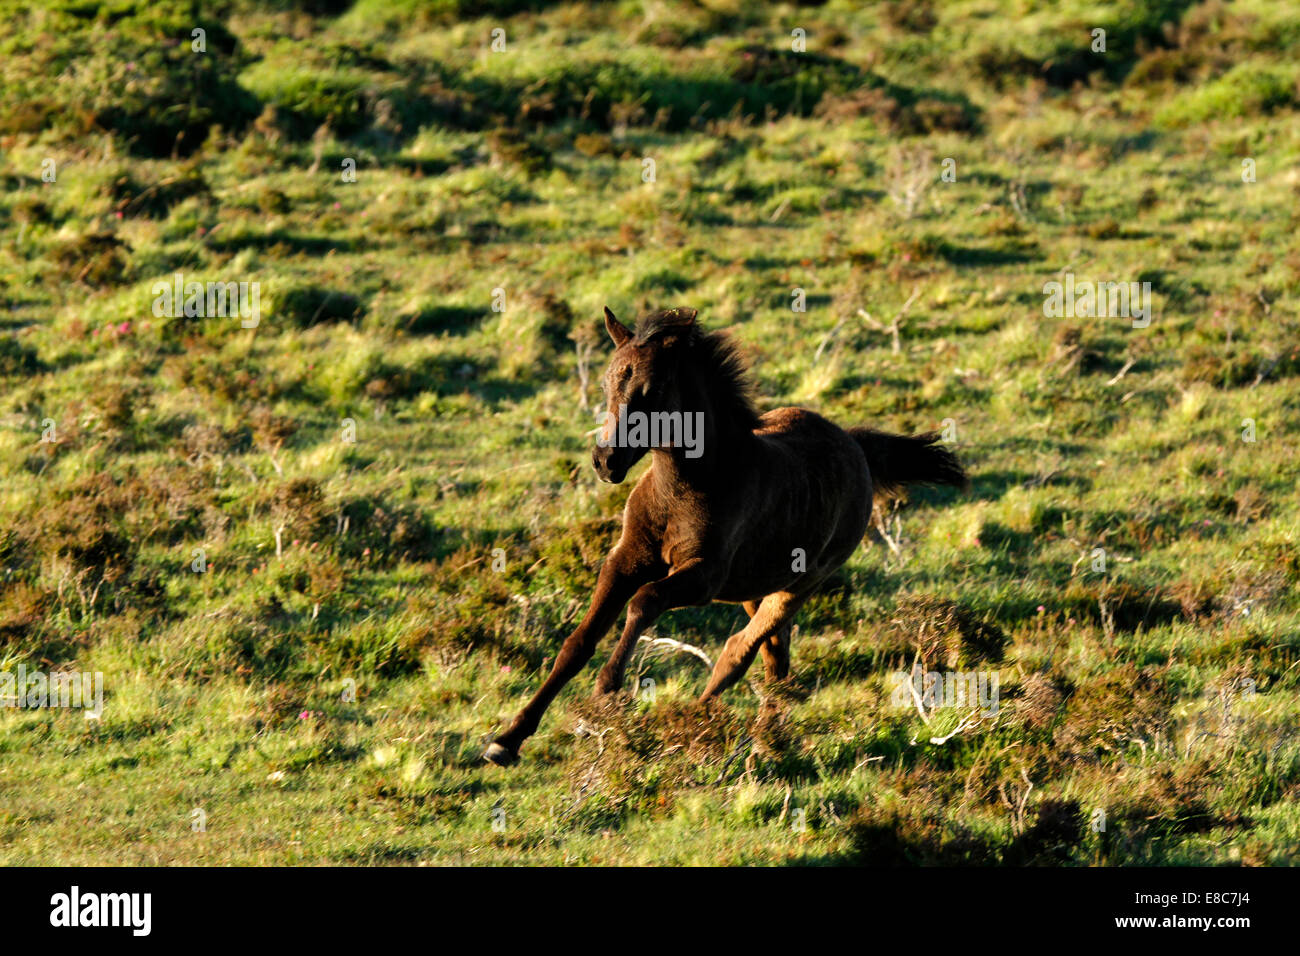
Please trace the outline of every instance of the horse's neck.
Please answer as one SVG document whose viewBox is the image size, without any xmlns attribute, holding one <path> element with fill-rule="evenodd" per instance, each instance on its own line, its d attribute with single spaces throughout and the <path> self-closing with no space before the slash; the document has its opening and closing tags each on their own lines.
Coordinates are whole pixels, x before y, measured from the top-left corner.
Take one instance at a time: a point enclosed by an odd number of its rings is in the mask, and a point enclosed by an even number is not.
<svg viewBox="0 0 1300 956">
<path fill-rule="evenodd" d="M 736 418 L 734 411 L 724 403 L 705 397 L 702 408 L 704 425 L 699 457 L 690 458 L 683 447 L 653 449 L 653 467 L 656 484 L 663 493 L 673 495 L 685 491 L 703 492 L 715 489 L 730 482 L 757 441 L 749 424 Z"/>
</svg>

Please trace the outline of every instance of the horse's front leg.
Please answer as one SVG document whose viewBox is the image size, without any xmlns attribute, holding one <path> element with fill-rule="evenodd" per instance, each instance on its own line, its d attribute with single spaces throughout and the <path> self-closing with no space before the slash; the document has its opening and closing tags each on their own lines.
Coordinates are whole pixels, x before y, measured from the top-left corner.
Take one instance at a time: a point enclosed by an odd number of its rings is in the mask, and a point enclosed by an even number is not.
<svg viewBox="0 0 1300 956">
<path fill-rule="evenodd" d="M 626 602 L 645 581 L 647 574 L 625 558 L 625 553 L 616 548 L 606 560 L 599 575 L 591 606 L 582 621 L 563 644 L 550 673 L 528 704 L 521 710 L 507 730 L 498 736 L 484 753 L 484 758 L 503 767 L 517 760 L 520 743 L 535 732 L 546 709 L 562 688 L 590 659 L 599 641 L 614 623 Z"/>
<path fill-rule="evenodd" d="M 710 573 L 703 559 L 696 559 L 684 564 L 662 579 L 641 587 L 632 598 L 623 634 L 597 680 L 596 691 L 598 695 L 616 693 L 622 686 L 626 664 L 641 634 L 650 627 L 661 614 L 670 609 L 711 603 L 717 591 L 716 574 Z"/>
</svg>

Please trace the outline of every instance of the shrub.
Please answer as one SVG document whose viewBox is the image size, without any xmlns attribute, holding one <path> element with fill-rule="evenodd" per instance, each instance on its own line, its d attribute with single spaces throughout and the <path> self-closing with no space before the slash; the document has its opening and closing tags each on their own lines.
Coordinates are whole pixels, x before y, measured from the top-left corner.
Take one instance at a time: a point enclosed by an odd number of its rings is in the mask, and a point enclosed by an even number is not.
<svg viewBox="0 0 1300 956">
<path fill-rule="evenodd" d="M 39 31 L 46 43 L 39 57 L 13 57 L 7 64 L 7 92 L 29 107 L 8 122 L 11 128 L 46 129 L 52 124 L 75 136 L 95 127 L 124 142 L 131 154 L 150 157 L 192 154 L 216 125 L 238 131 L 259 112 L 256 100 L 237 83 L 237 40 L 220 22 L 204 16 L 195 17 L 191 4 L 182 0 L 163 0 L 149 4 L 127 2 L 99 9 L 57 4 L 46 5 Z M 206 53 L 200 57 L 191 52 L 192 30 L 205 30 Z"/>
<path fill-rule="evenodd" d="M 111 233 L 100 232 L 87 234 L 60 244 L 51 251 L 50 258 L 57 267 L 59 276 L 66 281 L 81 282 L 94 287 L 103 287 L 122 283 L 128 276 L 127 244 Z"/>
<path fill-rule="evenodd" d="M 1218 79 L 1183 93 L 1156 112 L 1155 119 L 1160 125 L 1180 127 L 1217 118 L 1266 115 L 1281 109 L 1296 106 L 1295 80 L 1277 70 L 1259 66 L 1253 63 L 1242 63 Z"/>
<path fill-rule="evenodd" d="M 161 220 L 167 218 L 172 208 L 191 196 L 210 196 L 210 189 L 202 174 L 190 167 L 174 175 L 145 186 L 127 171 L 114 180 L 110 188 L 109 194 L 114 203 L 114 209 L 124 216 Z"/>
<path fill-rule="evenodd" d="M 11 335 L 0 335 L 0 377 L 19 376 L 34 374 L 42 370 L 43 366 L 35 349 L 19 341 Z"/>
<path fill-rule="evenodd" d="M 300 284 L 274 290 L 270 293 L 268 314 L 274 319 L 285 322 L 296 328 L 305 328 L 322 323 L 341 321 L 350 321 L 363 315 L 364 311 L 358 297 L 349 293 L 310 284 Z"/>
</svg>

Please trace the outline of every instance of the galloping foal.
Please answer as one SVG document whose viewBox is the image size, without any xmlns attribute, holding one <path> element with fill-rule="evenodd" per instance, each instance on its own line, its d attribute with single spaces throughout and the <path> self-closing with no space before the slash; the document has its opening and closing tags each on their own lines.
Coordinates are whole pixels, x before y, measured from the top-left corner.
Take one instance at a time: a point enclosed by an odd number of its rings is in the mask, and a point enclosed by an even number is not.
<svg viewBox="0 0 1300 956">
<path fill-rule="evenodd" d="M 655 311 L 629 330 L 606 307 L 605 324 L 616 348 L 603 381 L 609 409 L 592 461 L 600 479 L 618 484 L 648 449 L 653 451 L 653 464 L 633 489 L 626 507 L 621 538 L 604 562 L 589 611 L 558 652 L 551 674 L 505 732 L 486 748 L 485 759 L 501 765 L 511 764 L 558 692 L 587 662 L 626 604 L 628 612 L 622 635 L 597 680 L 596 694 L 616 694 L 637 639 L 667 610 L 717 601 L 742 604 L 751 620 L 724 645 L 701 699 L 712 698 L 738 680 L 761 651 L 769 681 L 784 678 L 788 672 L 790 621 L 811 592 L 851 555 L 867 531 L 874 494 L 891 492 L 910 482 L 965 486 L 963 467 L 935 434 L 907 437 L 860 428 L 843 429 L 811 411 L 783 407 L 760 415 L 754 407 L 744 365 L 733 342 L 723 334 L 703 332 L 695 322 L 696 309 Z M 647 440 L 628 441 L 627 420 L 639 415 L 641 422 L 652 416 L 702 422 L 702 435 L 651 449 Z"/>
</svg>

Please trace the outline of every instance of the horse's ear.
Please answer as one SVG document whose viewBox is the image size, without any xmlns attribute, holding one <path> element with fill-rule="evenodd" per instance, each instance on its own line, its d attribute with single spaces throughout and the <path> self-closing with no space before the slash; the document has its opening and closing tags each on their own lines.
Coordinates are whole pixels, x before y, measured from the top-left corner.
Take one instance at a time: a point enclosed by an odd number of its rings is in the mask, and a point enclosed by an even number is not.
<svg viewBox="0 0 1300 956">
<path fill-rule="evenodd" d="M 607 305 L 604 309 L 605 327 L 616 347 L 621 347 L 632 338 L 632 332 L 617 319 Z"/>
</svg>

